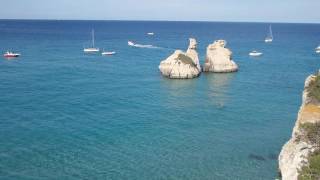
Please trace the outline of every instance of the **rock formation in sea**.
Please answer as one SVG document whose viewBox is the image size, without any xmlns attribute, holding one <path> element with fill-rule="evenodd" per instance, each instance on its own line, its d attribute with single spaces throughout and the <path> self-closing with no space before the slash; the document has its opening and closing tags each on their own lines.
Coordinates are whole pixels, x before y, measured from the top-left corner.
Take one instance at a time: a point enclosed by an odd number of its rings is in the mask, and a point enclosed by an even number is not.
<svg viewBox="0 0 320 180">
<path fill-rule="evenodd" d="M 180 50 L 177 50 L 165 60 L 161 61 L 159 68 L 162 74 L 167 77 L 169 78 L 176 79 L 189 79 L 194 78 L 199 76 L 201 72 L 201 68 L 199 62 L 198 54 L 196 50 L 197 46 L 197 43 L 195 39 L 190 38 L 190 42 L 189 47 L 186 53 Z"/>
<path fill-rule="evenodd" d="M 199 60 L 197 50 L 196 52 L 197 48 L 197 44 L 196 39 L 192 38 L 190 38 L 189 41 L 189 46 L 186 53 L 189 57 L 191 57 L 193 61 L 196 65 L 198 70 L 201 72 L 201 68 Z"/>
<path fill-rule="evenodd" d="M 307 78 L 305 82 L 305 88 L 303 94 L 302 106 L 300 108 L 291 139 L 284 145 L 279 156 L 279 166 L 280 174 L 283 180 L 311 179 L 320 179 L 320 111 L 320 74 L 316 75 L 312 75 Z"/>
<path fill-rule="evenodd" d="M 226 45 L 226 41 L 222 40 L 218 40 L 211 44 L 207 47 L 207 51 L 205 63 L 203 69 L 204 72 L 216 72 L 220 73 L 225 72 L 234 72 L 238 70 L 238 66 L 237 65 L 232 59 L 232 51 L 225 47 Z"/>
</svg>

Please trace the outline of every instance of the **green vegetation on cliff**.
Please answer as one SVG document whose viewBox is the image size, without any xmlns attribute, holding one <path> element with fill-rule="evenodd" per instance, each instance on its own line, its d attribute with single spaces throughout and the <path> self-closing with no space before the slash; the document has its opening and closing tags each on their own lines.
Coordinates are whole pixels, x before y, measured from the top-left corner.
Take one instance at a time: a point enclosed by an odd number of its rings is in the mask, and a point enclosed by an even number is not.
<svg viewBox="0 0 320 180">
<path fill-rule="evenodd" d="M 320 178 L 320 153 L 319 151 L 311 155 L 308 159 L 309 164 L 303 167 L 300 172 L 299 175 L 298 179 L 301 180 L 319 180 Z"/>
<path fill-rule="evenodd" d="M 312 144 L 316 148 L 316 152 L 312 153 L 308 158 L 308 164 L 300 170 L 298 179 L 301 180 L 319 180 L 320 178 L 320 122 L 316 123 L 309 123 L 301 124 L 300 127 L 303 132 L 305 138 L 303 140 L 307 141 L 307 142 Z"/>
<path fill-rule="evenodd" d="M 303 133 L 304 138 L 305 136 L 304 140 L 311 144 L 317 146 L 315 147 L 320 148 L 320 122 L 316 122 L 318 123 L 308 123 L 300 124 L 300 127 Z"/>
</svg>

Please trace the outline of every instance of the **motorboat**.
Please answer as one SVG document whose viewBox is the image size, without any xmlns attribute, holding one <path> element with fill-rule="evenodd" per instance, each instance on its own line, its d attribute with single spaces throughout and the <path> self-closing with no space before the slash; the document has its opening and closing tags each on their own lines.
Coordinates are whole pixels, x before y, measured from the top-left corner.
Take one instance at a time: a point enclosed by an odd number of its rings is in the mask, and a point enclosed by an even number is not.
<svg viewBox="0 0 320 180">
<path fill-rule="evenodd" d="M 114 51 L 105 51 L 103 52 L 102 53 L 103 56 L 109 55 L 113 55 L 117 53 Z"/>
<path fill-rule="evenodd" d="M 318 54 L 320 54 L 320 44 L 319 46 L 315 48 L 315 52 Z"/>
<path fill-rule="evenodd" d="M 250 56 L 257 57 L 262 55 L 263 53 L 257 51 L 253 51 L 249 53 Z"/>
<path fill-rule="evenodd" d="M 128 41 L 128 45 L 131 46 L 135 46 L 135 43 L 131 41 Z"/>
<path fill-rule="evenodd" d="M 147 33 L 147 35 L 152 36 L 154 35 L 154 32 L 151 32 Z"/>
<path fill-rule="evenodd" d="M 12 58 L 21 56 L 21 54 L 20 53 L 16 53 L 8 51 L 3 55 L 3 56 L 7 58 Z"/>
<path fill-rule="evenodd" d="M 136 47 L 141 48 L 158 48 L 152 45 L 149 45 L 137 44 L 132 41 L 128 41 L 128 46 Z"/>
</svg>

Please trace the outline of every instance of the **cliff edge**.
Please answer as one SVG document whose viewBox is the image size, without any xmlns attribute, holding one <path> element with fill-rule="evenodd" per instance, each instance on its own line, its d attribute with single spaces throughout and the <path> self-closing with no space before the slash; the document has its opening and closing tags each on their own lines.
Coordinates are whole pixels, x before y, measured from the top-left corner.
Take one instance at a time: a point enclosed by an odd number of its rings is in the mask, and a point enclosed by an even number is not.
<svg viewBox="0 0 320 180">
<path fill-rule="evenodd" d="M 291 139 L 284 145 L 279 156 L 279 165 L 280 175 L 283 180 L 306 180 L 304 179 L 313 180 L 320 180 L 320 74 L 315 75 L 311 75 L 306 79 L 303 93 L 302 104 L 300 108 Z"/>
</svg>

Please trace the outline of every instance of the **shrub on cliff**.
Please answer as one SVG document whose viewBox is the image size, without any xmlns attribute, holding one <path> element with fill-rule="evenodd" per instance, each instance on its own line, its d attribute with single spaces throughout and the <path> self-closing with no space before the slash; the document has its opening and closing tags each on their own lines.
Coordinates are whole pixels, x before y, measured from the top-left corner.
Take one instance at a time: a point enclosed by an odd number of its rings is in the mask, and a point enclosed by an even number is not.
<svg viewBox="0 0 320 180">
<path fill-rule="evenodd" d="M 310 143 L 315 146 L 319 149 L 320 149 L 320 122 L 316 122 L 318 123 L 305 123 L 300 125 L 301 130 L 302 130 L 304 138 L 302 139 Z"/>
<path fill-rule="evenodd" d="M 320 178 L 320 151 L 318 151 L 314 153 L 308 158 L 308 165 L 304 166 L 299 173 L 299 175 L 298 179 L 301 180 L 319 180 Z"/>
<path fill-rule="evenodd" d="M 316 151 L 309 156 L 308 159 L 308 164 L 303 167 L 299 173 L 299 177 L 297 178 L 300 180 L 319 180 L 320 178 L 320 122 L 316 122 L 318 123 L 305 123 L 300 125 L 300 127 L 303 133 L 303 140 L 313 145 L 316 149 Z"/>
</svg>

